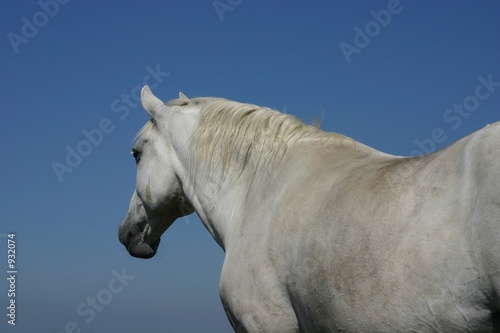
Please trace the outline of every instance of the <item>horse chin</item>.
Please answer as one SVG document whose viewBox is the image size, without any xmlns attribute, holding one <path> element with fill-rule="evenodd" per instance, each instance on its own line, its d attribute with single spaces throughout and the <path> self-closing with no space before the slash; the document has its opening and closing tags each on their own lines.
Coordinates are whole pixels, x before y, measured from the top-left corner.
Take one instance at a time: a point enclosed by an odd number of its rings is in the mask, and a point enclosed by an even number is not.
<svg viewBox="0 0 500 333">
<path fill-rule="evenodd" d="M 136 242 L 132 242 L 126 246 L 127 250 L 131 256 L 138 258 L 144 259 L 148 259 L 153 257 L 157 252 L 158 247 L 160 242 L 160 238 L 158 240 L 151 244 L 149 244 L 141 240 L 140 240 Z"/>
<path fill-rule="evenodd" d="M 158 247 L 160 243 L 160 237 L 154 241 L 144 241 L 148 233 L 148 228 L 140 230 L 136 224 L 132 231 L 126 229 L 129 229 L 121 225 L 119 232 L 119 238 L 120 242 L 124 245 L 131 256 L 138 258 L 147 259 L 152 258 L 156 254 Z"/>
</svg>

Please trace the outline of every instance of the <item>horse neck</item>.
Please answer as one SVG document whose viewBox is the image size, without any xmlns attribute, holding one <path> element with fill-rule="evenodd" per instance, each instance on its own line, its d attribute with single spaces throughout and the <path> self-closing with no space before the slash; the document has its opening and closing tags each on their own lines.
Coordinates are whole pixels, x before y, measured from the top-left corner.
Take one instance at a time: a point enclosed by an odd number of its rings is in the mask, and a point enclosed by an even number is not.
<svg viewBox="0 0 500 333">
<path fill-rule="evenodd" d="M 230 242 L 230 236 L 234 231 L 236 225 L 235 216 L 240 215 L 241 204 L 246 194 L 243 177 L 238 178 L 235 182 L 228 179 L 221 181 L 211 175 L 197 174 L 192 174 L 182 183 L 186 184 L 184 191 L 186 196 L 191 203 L 202 222 L 214 239 L 224 251 Z"/>
<path fill-rule="evenodd" d="M 177 149 L 184 170 L 183 187 L 186 198 L 190 201 L 206 227 L 221 247 L 225 249 L 239 232 L 248 222 L 245 218 L 250 203 L 258 207 L 260 198 L 264 197 L 276 179 L 276 175 L 280 175 L 281 182 L 287 182 L 286 177 L 290 172 L 289 156 L 292 161 L 307 159 L 306 155 L 312 156 L 309 160 L 314 161 L 324 153 L 324 148 L 338 150 L 356 150 L 354 141 L 339 135 L 334 136 L 318 134 L 311 130 L 303 131 L 307 134 L 303 137 L 289 139 L 286 143 L 276 143 L 272 139 L 255 141 L 253 136 L 233 141 L 223 142 L 220 133 L 211 129 L 199 132 L 200 136 L 192 135 L 200 113 L 194 110 L 192 118 L 183 113 L 181 118 L 185 123 L 181 126 L 173 126 L 178 129 L 187 129 L 176 134 L 171 138 L 179 138 Z M 299 145 L 302 152 L 293 153 Z M 293 128 L 299 125 L 290 121 Z M 217 138 L 213 133 L 219 133 Z"/>
<path fill-rule="evenodd" d="M 204 225 L 221 248 L 225 251 L 235 239 L 232 235 L 238 234 L 238 228 L 242 228 L 245 204 L 250 197 L 259 197 L 255 188 L 266 188 L 262 186 L 253 186 L 257 183 L 261 184 L 266 182 L 262 178 L 269 177 L 272 166 L 261 168 L 257 171 L 253 169 L 248 169 L 240 170 L 238 165 L 234 165 L 231 169 L 225 171 L 229 174 L 223 175 L 212 172 L 214 170 L 193 168 L 192 162 L 187 158 L 181 158 L 181 163 L 184 169 L 184 174 L 182 178 L 183 190 L 186 197 L 191 203 Z M 251 195 L 248 191 L 252 191 Z"/>
<path fill-rule="evenodd" d="M 233 170 L 233 177 L 230 176 L 221 181 L 219 177 L 204 172 L 191 175 L 192 185 L 189 197 L 196 211 L 204 224 L 221 247 L 225 250 L 238 242 L 238 236 L 248 227 L 247 223 L 255 223 L 246 218 L 248 213 L 254 214 L 254 210 L 261 210 L 272 209 L 273 201 L 272 199 L 278 191 L 283 191 L 283 185 L 289 185 L 295 182 L 302 182 L 296 170 L 308 170 L 308 174 L 314 174 L 321 169 L 321 164 L 327 164 L 332 175 L 345 169 L 352 165 L 349 161 L 368 157 L 385 156 L 387 155 L 362 144 L 353 141 L 322 143 L 312 140 L 301 140 L 300 144 L 290 146 L 282 156 L 274 163 L 265 164 L 258 168 L 241 170 Z"/>
<path fill-rule="evenodd" d="M 239 169 L 240 165 L 234 165 L 227 171 L 228 175 L 215 174 L 207 170 L 201 170 L 193 169 L 187 172 L 189 176 L 184 183 L 189 184 L 184 191 L 205 226 L 219 245 L 225 251 L 230 248 L 231 244 L 238 241 L 237 237 L 245 227 L 245 223 L 253 223 L 245 219 L 248 207 L 257 205 L 260 199 L 270 192 L 277 174 L 281 177 L 286 177 L 288 166 L 286 168 L 289 153 L 293 159 L 295 149 L 290 149 L 275 163 L 268 163 L 256 168 Z"/>
</svg>

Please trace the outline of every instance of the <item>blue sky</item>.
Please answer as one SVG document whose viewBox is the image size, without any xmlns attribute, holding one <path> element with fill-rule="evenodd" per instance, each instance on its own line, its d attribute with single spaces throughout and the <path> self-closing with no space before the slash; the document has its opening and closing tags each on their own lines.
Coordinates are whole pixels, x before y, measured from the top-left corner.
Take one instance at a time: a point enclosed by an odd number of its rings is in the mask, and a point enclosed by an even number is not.
<svg viewBox="0 0 500 333">
<path fill-rule="evenodd" d="M 323 116 L 322 129 L 342 133 L 380 150 L 397 155 L 414 155 L 442 148 L 500 118 L 500 47 L 498 42 L 500 3 L 493 1 L 393 1 L 249 1 L 245 0 L 195 1 L 113 1 L 44 0 L 6 2 L 0 14 L 1 86 L 2 113 L 1 130 L 1 175 L 0 244 L 3 276 L 7 276 L 7 233 L 15 232 L 17 245 L 16 326 L 7 325 L 8 286 L 5 278 L 0 279 L 1 332 L 153 332 L 231 332 L 218 296 L 218 280 L 224 255 L 195 215 L 178 221 L 164 234 L 158 255 L 150 260 L 131 259 L 117 238 L 117 228 L 126 212 L 135 181 L 135 163 L 129 154 L 134 136 L 148 118 L 134 97 L 144 81 L 154 85 L 154 93 L 164 100 L 175 98 L 180 90 L 188 96 L 216 96 L 267 106 L 293 114 L 308 122 Z M 53 165 L 66 166 L 56 172 Z M 70 151 L 82 152 L 77 158 Z"/>
</svg>

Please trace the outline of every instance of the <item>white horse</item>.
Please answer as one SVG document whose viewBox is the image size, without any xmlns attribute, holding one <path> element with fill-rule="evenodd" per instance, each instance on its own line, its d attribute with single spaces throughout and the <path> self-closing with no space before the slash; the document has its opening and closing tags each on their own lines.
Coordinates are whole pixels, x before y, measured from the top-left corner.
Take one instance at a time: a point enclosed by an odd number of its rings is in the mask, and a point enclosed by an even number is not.
<svg viewBox="0 0 500 333">
<path fill-rule="evenodd" d="M 189 99 L 184 96 L 165 104 L 153 95 L 146 85 L 141 94 L 143 106 L 152 118 L 141 131 L 133 151 L 137 164 L 137 182 L 128 213 L 120 227 L 119 238 L 133 257 L 148 258 L 155 254 L 162 234 L 177 218 L 195 211 L 226 255 L 220 281 L 220 297 L 233 328 L 238 332 L 490 332 L 498 329 L 497 317 L 500 312 L 500 122 L 489 126 L 436 153 L 419 157 L 397 157 L 382 153 L 341 135 L 325 132 L 304 124 L 295 118 L 270 109 L 216 98 Z"/>
</svg>

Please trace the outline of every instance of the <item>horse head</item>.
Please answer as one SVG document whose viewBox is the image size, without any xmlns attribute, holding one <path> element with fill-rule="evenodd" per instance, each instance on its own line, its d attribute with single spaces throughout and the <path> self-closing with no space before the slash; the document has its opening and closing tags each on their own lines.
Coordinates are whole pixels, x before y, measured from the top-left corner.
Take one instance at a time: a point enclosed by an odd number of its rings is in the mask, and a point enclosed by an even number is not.
<svg viewBox="0 0 500 333">
<path fill-rule="evenodd" d="M 165 105 L 162 101 L 153 95 L 149 87 L 145 86 L 141 92 L 141 101 L 144 108 L 152 118 L 141 131 L 132 152 L 137 167 L 136 178 L 136 189 L 132 196 L 127 214 L 119 228 L 119 240 L 127 249 L 131 256 L 142 258 L 150 258 L 155 255 L 162 235 L 177 218 L 190 214 L 195 210 L 186 198 L 183 192 L 181 180 L 182 169 L 172 144 L 172 135 L 183 135 L 178 133 L 183 124 L 177 121 L 175 126 L 177 130 L 172 130 L 172 119 L 178 108 Z M 187 98 L 182 94 L 180 98 Z"/>
</svg>

